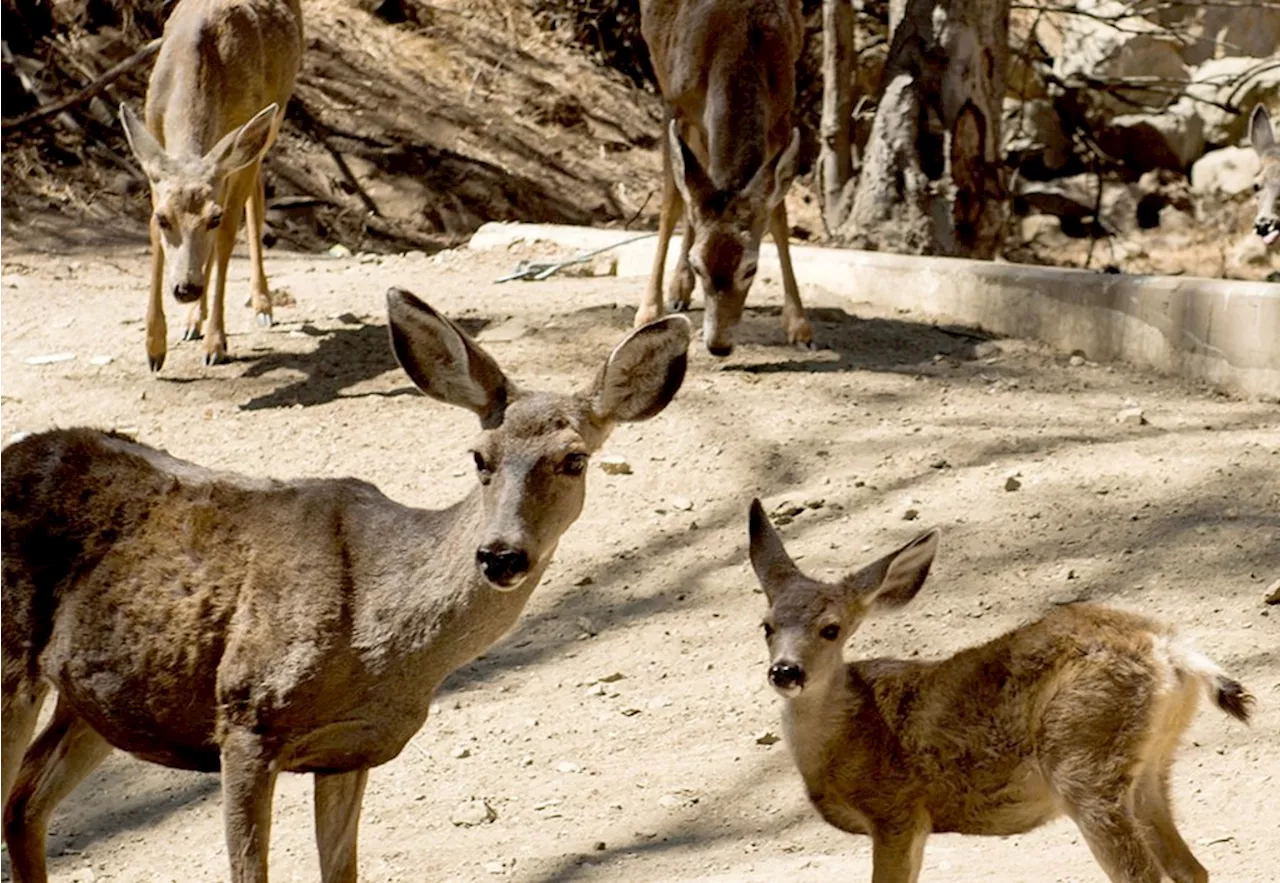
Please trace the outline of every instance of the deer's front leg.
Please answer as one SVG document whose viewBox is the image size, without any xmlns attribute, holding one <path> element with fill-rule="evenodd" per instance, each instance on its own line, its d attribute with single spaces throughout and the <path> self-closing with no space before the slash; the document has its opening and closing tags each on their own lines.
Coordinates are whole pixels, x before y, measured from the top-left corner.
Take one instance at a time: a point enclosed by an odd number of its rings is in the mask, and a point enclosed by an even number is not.
<svg viewBox="0 0 1280 883">
<path fill-rule="evenodd" d="M 368 770 L 337 774 L 316 774 L 314 796 L 315 829 L 323 883 L 357 883 L 357 835 L 363 795 L 367 781 Z"/>
<path fill-rule="evenodd" d="M 883 831 L 873 831 L 873 872 L 872 883 L 917 883 L 923 862 L 924 847 L 929 831 L 924 826 L 916 825 L 903 830 Z"/>
<path fill-rule="evenodd" d="M 153 373 L 161 370 L 165 361 L 167 350 L 167 330 L 163 307 L 163 298 L 164 258 L 159 228 L 153 214 L 150 224 L 150 233 L 152 249 L 151 284 L 145 323 L 146 347 L 149 368 Z"/>
<path fill-rule="evenodd" d="M 212 301 L 210 307 L 208 324 L 205 336 L 205 364 L 209 366 L 228 361 L 224 309 L 228 266 L 239 227 L 243 218 L 247 194 L 244 185 L 244 178 L 239 178 L 232 189 L 224 210 L 223 220 L 217 230 L 215 245 L 215 258 Z"/>
<path fill-rule="evenodd" d="M 805 315 L 794 274 L 789 251 L 789 224 L 784 203 L 779 203 L 770 217 L 770 230 L 778 253 L 784 290 L 784 303 L 782 317 L 788 342 L 803 346 L 812 346 L 814 334 L 813 328 Z"/>
<path fill-rule="evenodd" d="M 636 315 L 634 325 L 640 327 L 661 317 L 664 313 L 662 293 L 666 259 L 670 240 L 677 222 L 683 212 L 683 201 L 674 180 L 669 153 L 668 139 L 663 139 L 664 149 L 663 191 L 654 261 L 646 290 Z"/>
<path fill-rule="evenodd" d="M 272 796 L 277 773 L 256 735 L 246 729 L 233 726 L 222 740 L 221 751 L 222 785 L 226 841 L 230 863 L 232 883 L 266 883 L 267 879 Z"/>
</svg>

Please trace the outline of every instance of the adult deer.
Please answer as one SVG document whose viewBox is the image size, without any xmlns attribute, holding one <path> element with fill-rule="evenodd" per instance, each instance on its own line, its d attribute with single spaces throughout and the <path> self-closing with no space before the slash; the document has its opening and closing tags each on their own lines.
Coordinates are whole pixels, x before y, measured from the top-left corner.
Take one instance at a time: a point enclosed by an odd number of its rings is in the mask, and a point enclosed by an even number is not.
<svg viewBox="0 0 1280 883">
<path fill-rule="evenodd" d="M 512 627 L 550 561 L 560 537 L 582 512 L 587 461 L 617 422 L 645 420 L 663 410 L 682 384 L 691 330 L 684 317 L 669 317 L 634 331 L 612 351 L 593 385 L 576 395 L 523 391 L 458 327 L 407 292 L 394 290 L 388 296 L 392 347 L 402 367 L 425 394 L 476 412 L 484 429 L 473 448 L 479 484 L 462 502 L 440 511 L 411 509 L 357 479 L 274 481 L 213 472 L 118 435 L 80 429 L 46 432 L 8 446 L 3 455 L 3 750 L 4 836 L 17 883 L 46 880 L 44 842 L 50 813 L 115 747 L 168 767 L 221 772 L 226 833 L 233 882 L 266 881 L 273 784 L 280 771 L 315 773 L 315 824 L 323 881 L 355 881 L 357 823 L 368 770 L 396 757 L 425 721 L 432 695 L 448 674 L 477 657 Z M 51 722 L 28 746 L 49 685 L 59 692 Z"/>
<path fill-rule="evenodd" d="M 914 883 L 919 877 L 926 839 L 932 831 L 1004 836 L 1034 829 L 1065 812 L 1074 820 L 1104 871 L 1116 883 L 1160 883 L 1162 872 L 1178 883 L 1203 883 L 1209 878 L 1175 828 L 1169 800 L 1169 775 L 1179 739 L 1193 718 L 1201 690 L 1229 715 L 1247 722 L 1252 698 L 1244 687 L 1158 622 L 1134 614 L 1083 604 L 1063 607 L 1030 624 L 944 660 L 928 662 L 886 659 L 844 662 L 843 647 L 868 614 L 905 606 L 923 586 L 936 552 L 939 534 L 932 530 L 834 584 L 809 579 L 797 568 L 756 500 L 750 510 L 750 559 L 770 605 L 763 625 L 770 652 L 769 681 L 787 701 L 782 715 L 787 742 L 813 804 L 830 825 L 872 837 L 873 883 Z"/>
<path fill-rule="evenodd" d="M 704 344 L 711 353 L 722 357 L 732 352 L 732 329 L 741 319 L 746 296 L 757 269 L 759 244 L 767 226 L 778 249 L 784 290 L 783 325 L 790 343 L 811 344 L 814 335 L 800 300 L 788 248 L 789 225 L 783 199 L 795 173 L 799 134 L 790 121 L 795 97 L 795 65 L 803 44 L 803 25 L 799 0 L 641 0 L 641 26 L 666 107 L 663 137 L 664 182 L 656 253 L 648 286 L 636 316 L 637 327 L 663 314 L 663 278 L 669 240 L 683 208 L 686 228 L 670 293 L 671 309 L 688 309 L 696 275 L 705 299 Z"/>
<path fill-rule="evenodd" d="M 1277 143 L 1268 113 L 1263 105 L 1257 104 L 1250 118 L 1250 141 L 1261 162 L 1258 180 L 1258 209 L 1254 224 L 1255 231 L 1268 246 L 1280 239 L 1280 147 Z"/>
<path fill-rule="evenodd" d="M 162 299 L 167 288 L 179 303 L 191 304 L 183 340 L 199 339 L 204 321 L 204 363 L 209 366 L 227 359 L 224 313 L 226 270 L 246 210 L 253 307 L 259 326 L 272 325 L 272 304 L 262 260 L 262 231 L 265 203 L 261 171 L 261 159 L 276 137 L 299 69 L 303 44 L 299 0 L 180 0 L 168 20 L 147 93 L 144 126 L 126 104 L 121 105 L 120 116 L 127 139 L 150 184 L 153 211 L 149 225 L 152 245 L 151 288 L 146 317 L 146 350 L 151 371 L 161 370 L 167 353 L 167 330 Z M 213 277 L 212 306 L 206 300 L 211 273 Z"/>
</svg>

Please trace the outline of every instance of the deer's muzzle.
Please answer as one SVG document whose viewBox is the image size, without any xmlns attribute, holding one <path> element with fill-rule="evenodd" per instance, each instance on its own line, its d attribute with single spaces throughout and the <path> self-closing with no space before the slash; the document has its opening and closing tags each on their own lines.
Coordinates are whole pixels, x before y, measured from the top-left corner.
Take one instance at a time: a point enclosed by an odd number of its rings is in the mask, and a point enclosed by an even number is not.
<svg viewBox="0 0 1280 883">
<path fill-rule="evenodd" d="M 806 678 L 805 670 L 798 664 L 784 661 L 775 663 L 769 668 L 768 677 L 771 684 L 782 696 L 789 698 L 796 696 L 802 691 Z"/>
<path fill-rule="evenodd" d="M 498 589 L 511 589 L 528 574 L 530 566 L 530 555 L 523 549 L 515 548 L 503 542 L 499 541 L 480 546 L 476 552 L 477 566 L 486 579 Z"/>
</svg>

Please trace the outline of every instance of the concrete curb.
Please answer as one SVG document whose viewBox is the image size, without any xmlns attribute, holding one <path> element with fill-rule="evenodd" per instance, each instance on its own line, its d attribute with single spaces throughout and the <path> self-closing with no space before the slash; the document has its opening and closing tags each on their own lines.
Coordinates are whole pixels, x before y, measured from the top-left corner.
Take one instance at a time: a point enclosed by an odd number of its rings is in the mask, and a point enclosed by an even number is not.
<svg viewBox="0 0 1280 883">
<path fill-rule="evenodd" d="M 973 326 L 998 335 L 1035 339 L 1067 352 L 1083 351 L 1091 360 L 1128 362 L 1251 397 L 1280 399 L 1280 284 L 1188 277 L 1136 276 L 934 257 L 920 257 L 795 245 L 791 249 L 798 284 L 818 286 L 858 303 L 909 310 L 941 321 Z M 468 247 L 478 249 L 505 247 L 516 241 L 543 241 L 583 251 L 612 245 L 637 236 L 635 232 L 552 225 L 488 223 L 475 233 Z M 618 276 L 645 277 L 650 271 L 656 240 L 651 238 L 621 246 L 616 252 Z M 768 241 L 761 248 L 760 268 L 778 271 L 776 250 Z M 680 245 L 673 239 L 667 266 L 673 267 Z"/>
</svg>

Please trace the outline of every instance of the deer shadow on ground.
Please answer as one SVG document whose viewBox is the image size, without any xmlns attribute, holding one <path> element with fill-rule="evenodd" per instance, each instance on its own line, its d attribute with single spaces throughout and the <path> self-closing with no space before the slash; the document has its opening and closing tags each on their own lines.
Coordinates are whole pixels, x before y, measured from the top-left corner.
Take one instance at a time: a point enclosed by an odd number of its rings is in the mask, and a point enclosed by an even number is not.
<svg viewBox="0 0 1280 883">
<path fill-rule="evenodd" d="M 308 323 L 300 329 L 303 334 L 321 338 L 315 350 L 304 353 L 278 352 L 243 359 L 252 363 L 243 376 L 247 378 L 262 377 L 279 368 L 299 372 L 305 376 L 248 401 L 240 409 L 249 411 L 300 406 L 307 407 L 325 404 L 340 398 L 362 395 L 394 396 L 412 394 L 416 391 L 408 384 L 386 391 L 344 394 L 345 390 L 389 372 L 401 371 L 390 348 L 387 326 L 382 324 L 366 324 L 353 319 L 350 324 L 332 329 L 322 329 Z M 469 334 L 473 336 L 488 325 L 488 319 L 454 320 Z"/>
</svg>

